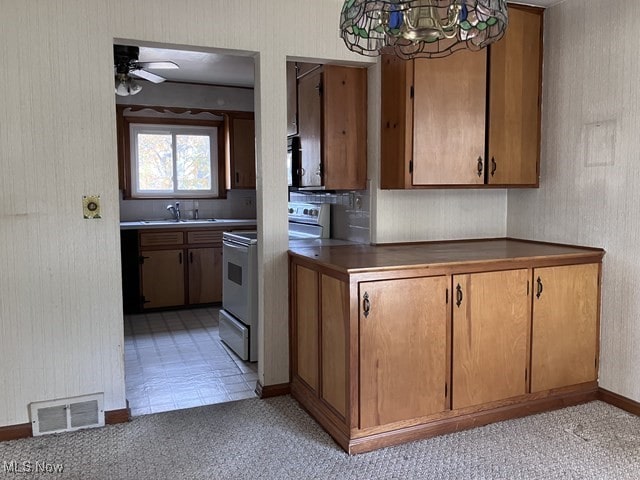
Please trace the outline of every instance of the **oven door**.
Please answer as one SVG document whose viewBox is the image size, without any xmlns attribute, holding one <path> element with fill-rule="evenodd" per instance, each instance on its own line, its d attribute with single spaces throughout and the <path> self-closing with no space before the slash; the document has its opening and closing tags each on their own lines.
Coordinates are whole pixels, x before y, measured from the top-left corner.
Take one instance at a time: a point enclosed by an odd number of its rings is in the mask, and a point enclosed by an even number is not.
<svg viewBox="0 0 640 480">
<path fill-rule="evenodd" d="M 249 270 L 250 266 L 249 255 L 250 246 L 224 239 L 223 244 L 223 308 L 234 315 L 241 321 L 246 324 L 250 324 L 250 304 L 251 300 L 250 275 Z"/>
</svg>

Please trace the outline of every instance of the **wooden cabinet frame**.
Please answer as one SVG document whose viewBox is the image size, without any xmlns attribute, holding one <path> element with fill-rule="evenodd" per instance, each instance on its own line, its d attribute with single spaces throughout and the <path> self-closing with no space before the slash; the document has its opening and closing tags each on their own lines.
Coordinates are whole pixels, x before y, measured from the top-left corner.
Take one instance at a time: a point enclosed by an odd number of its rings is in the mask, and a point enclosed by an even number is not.
<svg viewBox="0 0 640 480">
<path fill-rule="evenodd" d="M 511 20 L 504 39 L 479 52 L 458 52 L 446 58 L 402 60 L 392 55 L 382 55 L 382 75 L 380 186 L 384 189 L 471 188 L 539 187 L 541 122 L 543 10 L 539 8 L 510 4 Z"/>
<path fill-rule="evenodd" d="M 139 271 L 140 279 L 140 298 L 142 310 L 151 310 L 155 308 L 175 307 L 216 303 L 222 301 L 222 231 L 228 231 L 230 228 L 206 229 L 201 228 L 193 229 L 170 228 L 165 229 L 138 230 L 140 261 Z M 182 297 L 183 301 L 179 304 L 163 305 L 145 307 L 144 298 L 145 289 L 144 278 L 144 264 L 145 258 L 149 253 L 171 251 L 180 252 L 180 270 L 182 277 L 181 284 L 184 291 Z M 191 267 L 191 263 L 201 260 L 198 254 L 206 253 L 205 257 L 218 256 L 220 261 L 212 268 L 220 267 L 219 275 L 211 277 L 212 286 L 204 288 L 200 283 L 201 279 L 197 275 L 202 266 Z M 214 296 L 208 301 L 202 303 L 200 296 L 203 292 Z M 210 270 L 205 265 L 204 270 Z"/>
<path fill-rule="evenodd" d="M 225 183 L 227 189 L 256 189 L 255 131 L 254 112 L 234 112 L 225 114 L 225 162 L 226 174 Z"/>
<path fill-rule="evenodd" d="M 367 170 L 367 69 L 359 67 L 351 67 L 331 65 L 298 64 L 297 95 L 298 112 L 297 119 L 298 134 L 301 141 L 302 157 L 299 171 L 293 174 L 299 176 L 300 187 L 309 189 L 346 190 L 362 190 L 366 188 Z"/>
<path fill-rule="evenodd" d="M 446 297 L 447 306 L 445 342 L 448 358 L 452 360 L 452 316 L 455 303 L 455 276 L 490 272 L 525 271 L 520 277 L 527 280 L 521 286 L 529 314 L 522 328 L 527 351 L 523 366 L 531 373 L 531 320 L 534 274 L 534 269 L 587 264 L 595 265 L 598 277 L 598 289 L 596 301 L 599 307 L 601 261 L 604 253 L 601 249 L 580 248 L 516 240 L 501 239 L 508 242 L 547 246 L 552 250 L 557 249 L 556 254 L 516 255 L 512 258 L 492 258 L 489 254 L 484 261 L 443 260 L 441 253 L 434 255 L 439 261 L 422 265 L 398 265 L 399 268 L 347 268 L 346 264 L 336 265 L 322 258 L 321 251 L 290 251 L 290 319 L 291 393 L 345 451 L 354 454 L 404 442 L 576 404 L 595 399 L 597 388 L 596 380 L 534 392 L 530 388 L 531 375 L 522 371 L 523 393 L 464 407 L 453 409 L 451 391 L 455 392 L 451 360 L 446 365 L 446 392 L 442 411 L 413 418 L 407 418 L 378 425 L 362 424 L 360 395 L 361 391 L 361 318 L 365 307 L 362 286 L 367 282 L 384 282 L 388 280 L 445 277 L 447 286 Z M 343 411 L 325 393 L 326 374 L 323 362 L 323 339 L 327 334 L 323 327 L 326 306 L 322 305 L 324 278 L 340 286 L 345 298 L 337 299 L 335 293 L 331 293 L 334 303 L 341 306 L 345 345 L 331 352 L 333 357 L 342 355 L 337 365 L 344 365 L 343 377 L 346 407 Z M 300 344 L 297 320 L 298 311 L 314 312 L 316 336 L 306 334 L 307 339 Z M 308 382 L 299 375 L 299 355 L 311 352 L 306 349 L 310 341 L 313 345 L 312 362 L 316 382 Z M 464 241 L 460 242 L 433 242 L 436 251 L 441 252 L 443 244 L 453 245 L 460 243 L 462 249 L 489 248 L 492 241 Z M 303 292 L 299 291 L 298 269 L 317 279 Z M 416 244 L 405 248 L 428 248 L 430 244 Z M 394 247 L 390 255 L 398 255 L 398 247 Z M 599 311 L 595 329 L 599 332 Z M 470 258 L 463 252 L 459 258 Z M 336 324 L 336 317 L 330 320 Z"/>
</svg>

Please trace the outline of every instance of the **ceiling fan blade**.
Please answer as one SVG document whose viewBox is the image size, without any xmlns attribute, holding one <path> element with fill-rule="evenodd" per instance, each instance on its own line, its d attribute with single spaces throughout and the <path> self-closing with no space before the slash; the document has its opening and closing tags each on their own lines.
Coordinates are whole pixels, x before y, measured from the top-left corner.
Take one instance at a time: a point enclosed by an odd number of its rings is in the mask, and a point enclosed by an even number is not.
<svg viewBox="0 0 640 480">
<path fill-rule="evenodd" d="M 153 62 L 137 62 L 137 65 L 142 68 L 159 69 L 178 69 L 179 65 L 174 62 L 170 61 L 155 61 Z"/>
<path fill-rule="evenodd" d="M 147 80 L 153 83 L 161 83 L 165 81 L 165 78 L 150 72 L 140 69 L 130 70 L 129 75 Z"/>
</svg>

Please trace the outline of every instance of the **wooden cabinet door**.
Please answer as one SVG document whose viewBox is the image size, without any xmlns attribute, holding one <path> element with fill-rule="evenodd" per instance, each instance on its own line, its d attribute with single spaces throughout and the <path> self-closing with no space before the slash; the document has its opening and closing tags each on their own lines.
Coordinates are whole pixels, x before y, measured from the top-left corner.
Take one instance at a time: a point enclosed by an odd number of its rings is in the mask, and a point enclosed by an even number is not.
<svg viewBox="0 0 640 480">
<path fill-rule="evenodd" d="M 144 308 L 156 308 L 185 305 L 184 287 L 185 288 L 183 249 L 174 250 L 141 251 L 141 255 L 145 257 L 141 267 L 141 282 L 142 290 L 145 301 Z"/>
<path fill-rule="evenodd" d="M 532 343 L 531 391 L 535 392 L 597 380 L 598 312 L 598 286 L 599 264 L 587 264 L 534 269 L 534 285 Z"/>
<path fill-rule="evenodd" d="M 360 428 L 373 427 L 399 421 L 413 419 L 442 411 L 446 408 L 447 356 L 447 306 L 446 299 L 447 279 L 443 276 L 437 277 L 403 279 L 369 282 L 364 282 L 359 285 L 360 312 L 359 316 L 360 338 L 359 370 L 360 374 Z"/>
<path fill-rule="evenodd" d="M 335 190 L 366 189 L 367 168 L 366 164 L 367 118 L 367 70 L 362 68 L 327 65 L 323 68 L 323 184 L 325 188 Z"/>
<path fill-rule="evenodd" d="M 530 295 L 528 291 L 528 269 L 453 276 L 453 313 L 452 400 L 453 410 L 508 398 L 527 393 L 528 334 L 530 322 Z"/>
<path fill-rule="evenodd" d="M 222 247 L 214 247 L 212 248 L 193 248 L 188 250 L 189 262 L 188 266 L 189 272 L 189 304 L 198 304 L 218 302 L 222 300 Z"/>
<path fill-rule="evenodd" d="M 413 143 L 413 185 L 455 185 L 484 184 L 484 176 L 487 53 L 485 49 L 477 52 L 461 51 L 446 58 L 414 60 Z"/>
<path fill-rule="evenodd" d="M 349 288 L 347 283 L 326 275 L 321 275 L 321 377 L 322 381 L 321 394 L 322 399 L 334 408 L 342 417 L 346 417 L 347 407 L 347 395 L 349 391 L 347 384 L 347 371 L 348 367 L 347 356 L 347 337 L 349 317 Z"/>
<path fill-rule="evenodd" d="M 255 135 L 255 122 L 252 114 L 248 117 L 233 115 L 230 119 L 230 149 L 231 187 L 237 189 L 256 189 L 256 184 Z"/>
<path fill-rule="evenodd" d="M 301 148 L 300 187 L 319 187 L 323 185 L 322 176 L 322 69 L 317 69 L 298 80 L 298 124 Z"/>
<path fill-rule="evenodd" d="M 488 142 L 488 183 L 499 185 L 538 185 L 539 148 L 540 144 L 540 115 L 542 24 L 542 12 L 526 8 L 522 9 L 509 5 L 509 26 L 503 39 L 490 46 L 490 74 Z"/>
<path fill-rule="evenodd" d="M 310 269 L 297 265 L 295 265 L 295 323 L 294 340 L 295 344 L 294 373 L 316 392 L 318 392 L 319 384 L 319 347 L 318 343 L 319 333 L 319 318 L 318 273 Z"/>
</svg>

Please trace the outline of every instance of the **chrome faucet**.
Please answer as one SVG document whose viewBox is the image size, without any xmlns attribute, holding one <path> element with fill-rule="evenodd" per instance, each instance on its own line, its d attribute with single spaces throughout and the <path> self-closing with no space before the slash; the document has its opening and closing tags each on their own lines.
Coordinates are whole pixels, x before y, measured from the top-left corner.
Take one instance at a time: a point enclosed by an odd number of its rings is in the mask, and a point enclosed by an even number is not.
<svg viewBox="0 0 640 480">
<path fill-rule="evenodd" d="M 180 207 L 180 203 L 176 201 L 175 206 L 170 204 L 166 207 L 167 209 L 178 223 L 181 219 Z"/>
</svg>

